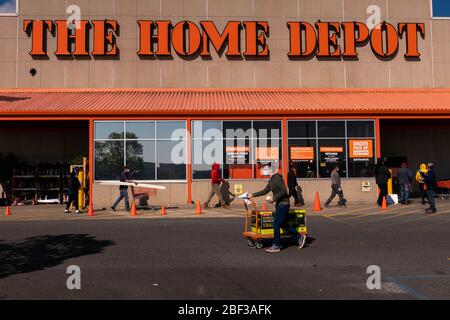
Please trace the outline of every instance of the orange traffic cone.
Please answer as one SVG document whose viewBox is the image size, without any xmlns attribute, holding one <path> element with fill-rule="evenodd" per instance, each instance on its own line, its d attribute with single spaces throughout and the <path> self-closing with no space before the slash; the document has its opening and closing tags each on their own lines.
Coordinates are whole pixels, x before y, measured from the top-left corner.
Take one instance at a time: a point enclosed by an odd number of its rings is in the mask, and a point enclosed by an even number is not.
<svg viewBox="0 0 450 320">
<path fill-rule="evenodd" d="M 202 210 L 201 206 L 200 201 L 197 201 L 196 208 L 196 212 L 194 213 L 198 214 L 202 214 Z"/>
<path fill-rule="evenodd" d="M 162 215 L 163 216 L 167 215 L 166 209 L 165 206 L 162 206 L 161 216 Z"/>
<path fill-rule="evenodd" d="M 94 217 L 94 211 L 92 206 L 90 205 L 88 209 L 88 216 L 92 217 L 93 215 Z"/>
<path fill-rule="evenodd" d="M 261 211 L 267 211 L 267 206 L 265 202 L 262 204 Z"/>
<path fill-rule="evenodd" d="M 322 210 L 319 197 L 319 193 L 317 192 L 316 192 L 314 204 L 313 211 L 322 211 Z"/>
<path fill-rule="evenodd" d="M 380 209 L 385 210 L 389 209 L 387 207 L 386 195 L 384 198 L 383 196 L 382 207 L 382 208 Z"/>
<path fill-rule="evenodd" d="M 132 202 L 131 215 L 132 216 L 137 216 L 137 214 L 136 205 L 134 201 Z"/>
<path fill-rule="evenodd" d="M 11 211 L 9 206 L 7 206 L 5 211 L 5 215 L 8 216 L 10 216 L 11 215 Z"/>
</svg>

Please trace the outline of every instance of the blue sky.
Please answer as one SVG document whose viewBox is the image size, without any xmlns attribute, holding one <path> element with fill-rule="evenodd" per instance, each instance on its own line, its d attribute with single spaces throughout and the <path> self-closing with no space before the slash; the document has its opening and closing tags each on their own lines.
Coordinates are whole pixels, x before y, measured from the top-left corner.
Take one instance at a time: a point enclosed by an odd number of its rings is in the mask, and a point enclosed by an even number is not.
<svg viewBox="0 0 450 320">
<path fill-rule="evenodd" d="M 450 17 L 450 0 L 433 0 L 433 16 L 436 17 Z"/>
<path fill-rule="evenodd" d="M 16 0 L 0 0 L 0 13 L 15 13 L 16 11 Z"/>
</svg>

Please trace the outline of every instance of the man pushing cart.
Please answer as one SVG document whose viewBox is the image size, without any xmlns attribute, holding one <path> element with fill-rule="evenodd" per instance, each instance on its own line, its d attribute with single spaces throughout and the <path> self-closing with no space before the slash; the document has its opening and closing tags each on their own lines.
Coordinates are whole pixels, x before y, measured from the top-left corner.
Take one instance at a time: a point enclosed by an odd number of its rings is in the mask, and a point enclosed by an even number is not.
<svg viewBox="0 0 450 320">
<path fill-rule="evenodd" d="M 294 238 L 300 249 L 305 245 L 306 236 L 299 234 L 296 227 L 287 223 L 290 207 L 289 195 L 284 181 L 282 176 L 272 168 L 270 163 L 263 166 L 263 175 L 268 176 L 270 175 L 270 179 L 266 187 L 262 191 L 247 195 L 249 199 L 256 197 L 263 196 L 272 191 L 273 197 L 268 196 L 266 199 L 269 203 L 275 203 L 275 207 L 276 209 L 273 221 L 273 245 L 265 251 L 269 253 L 276 253 L 281 251 L 281 226 L 287 226 L 286 228 Z"/>
</svg>

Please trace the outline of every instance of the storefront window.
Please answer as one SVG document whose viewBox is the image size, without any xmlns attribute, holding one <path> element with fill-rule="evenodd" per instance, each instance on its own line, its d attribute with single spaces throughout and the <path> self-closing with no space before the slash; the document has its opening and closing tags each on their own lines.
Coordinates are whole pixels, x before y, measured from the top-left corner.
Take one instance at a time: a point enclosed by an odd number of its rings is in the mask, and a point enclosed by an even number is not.
<svg viewBox="0 0 450 320">
<path fill-rule="evenodd" d="M 293 161 L 296 165 L 298 177 L 303 178 L 328 178 L 334 167 L 339 163 L 340 169 L 340 173 L 342 177 L 372 177 L 375 160 L 375 128 L 373 120 L 354 120 L 322 121 L 295 121 L 293 120 L 288 122 L 288 129 L 289 161 Z M 317 124 L 318 138 L 315 134 Z"/>
<path fill-rule="evenodd" d="M 281 136 L 281 121 L 192 121 L 192 157 L 193 179 L 209 179 L 211 169 L 211 165 L 215 162 L 220 164 L 222 176 L 227 179 L 243 179 L 266 178 L 261 176 L 259 169 L 262 163 L 266 163 L 270 161 L 274 166 L 278 166 L 281 172 L 282 147 Z"/>
<path fill-rule="evenodd" d="M 0 16 L 14 16 L 18 14 L 18 0 L 0 0 Z"/>
<path fill-rule="evenodd" d="M 334 166 L 339 165 L 340 169 L 339 171 L 342 178 L 347 176 L 346 169 L 346 144 L 344 139 L 320 139 L 318 147 L 319 151 L 319 178 L 329 178 L 331 175 L 331 171 L 336 167 Z"/>
<path fill-rule="evenodd" d="M 290 161 L 294 162 L 296 168 L 297 178 L 317 178 L 317 174 L 316 167 L 317 169 L 316 150 L 316 139 L 289 139 L 288 145 L 289 147 L 289 157 Z"/>
<path fill-rule="evenodd" d="M 122 169 L 124 165 L 124 141 L 95 141 L 95 180 L 118 180 Z"/>
<path fill-rule="evenodd" d="M 124 164 L 128 165 L 131 172 L 131 178 L 135 180 L 186 180 L 186 130 L 184 121 L 133 121 L 125 122 L 121 121 L 105 122 L 101 121 L 95 123 L 95 180 L 118 180 Z"/>
<path fill-rule="evenodd" d="M 127 139 L 154 139 L 155 137 L 155 123 L 153 122 L 127 122 L 126 125 L 126 135 Z"/>
<path fill-rule="evenodd" d="M 155 141 L 131 140 L 127 140 L 126 145 L 126 162 L 129 167 L 132 168 L 130 178 L 136 180 L 155 180 Z"/>
<path fill-rule="evenodd" d="M 435 18 L 450 18 L 450 2 L 447 0 L 432 0 L 432 17 Z"/>
<path fill-rule="evenodd" d="M 288 123 L 288 127 L 289 137 L 292 138 L 315 138 L 316 136 L 316 121 L 289 121 Z"/>
<path fill-rule="evenodd" d="M 345 137 L 345 121 L 318 121 L 318 130 L 319 138 L 330 138 Z"/>
<path fill-rule="evenodd" d="M 123 140 L 124 136 L 124 123 L 122 122 L 100 122 L 95 124 L 95 138 L 96 140 L 105 139 L 118 139 Z"/>
<path fill-rule="evenodd" d="M 374 122 L 372 121 L 347 121 L 347 136 L 350 137 L 374 137 Z"/>
</svg>

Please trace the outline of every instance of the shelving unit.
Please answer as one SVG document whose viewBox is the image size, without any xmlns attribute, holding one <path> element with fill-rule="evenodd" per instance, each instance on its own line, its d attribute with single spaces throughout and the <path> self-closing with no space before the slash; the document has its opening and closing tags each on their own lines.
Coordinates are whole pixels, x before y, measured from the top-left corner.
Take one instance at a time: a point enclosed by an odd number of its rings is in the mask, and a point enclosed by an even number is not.
<svg viewBox="0 0 450 320">
<path fill-rule="evenodd" d="M 23 168 L 15 168 L 13 178 L 13 195 L 20 202 L 28 204 L 49 203 L 63 203 L 67 182 L 69 168 L 70 167 L 58 164 L 39 164 L 35 166 L 27 166 Z"/>
</svg>

